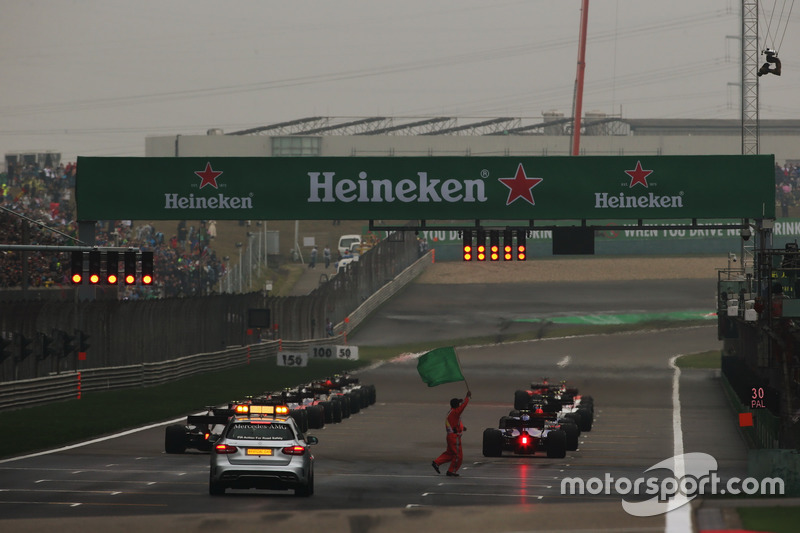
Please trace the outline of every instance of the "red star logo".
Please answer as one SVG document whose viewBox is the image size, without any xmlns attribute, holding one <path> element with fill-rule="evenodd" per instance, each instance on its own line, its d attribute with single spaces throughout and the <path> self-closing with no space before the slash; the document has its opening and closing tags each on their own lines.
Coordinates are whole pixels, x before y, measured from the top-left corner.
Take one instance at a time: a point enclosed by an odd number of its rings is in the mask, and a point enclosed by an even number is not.
<svg viewBox="0 0 800 533">
<path fill-rule="evenodd" d="M 499 181 L 510 189 L 506 205 L 509 205 L 518 198 L 522 198 L 532 205 L 535 205 L 531 189 L 539 184 L 544 179 L 540 178 L 527 178 L 522 164 L 520 162 L 514 178 L 499 178 Z"/>
<path fill-rule="evenodd" d="M 654 170 L 643 170 L 640 161 L 637 161 L 636 168 L 633 170 L 626 170 L 625 173 L 629 175 L 631 179 L 629 186 L 631 188 L 636 185 L 639 184 L 643 185 L 646 188 L 648 188 L 647 178 Z"/>
<path fill-rule="evenodd" d="M 201 172 L 195 171 L 196 175 L 201 178 L 200 189 L 201 189 L 207 185 L 210 185 L 216 189 L 218 186 L 216 182 L 216 178 L 222 174 L 222 171 L 213 171 L 209 161 L 207 162 L 205 170 Z"/>
</svg>

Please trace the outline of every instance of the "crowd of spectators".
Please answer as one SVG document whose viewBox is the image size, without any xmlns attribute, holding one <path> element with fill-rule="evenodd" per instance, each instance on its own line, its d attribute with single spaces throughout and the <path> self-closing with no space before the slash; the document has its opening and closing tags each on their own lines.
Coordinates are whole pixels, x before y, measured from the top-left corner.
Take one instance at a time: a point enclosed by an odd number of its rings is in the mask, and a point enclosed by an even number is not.
<svg viewBox="0 0 800 533">
<path fill-rule="evenodd" d="M 790 208 L 800 206 L 800 165 L 794 165 L 787 163 L 782 166 L 776 164 L 775 171 L 775 185 L 776 189 L 775 196 L 778 209 L 776 215 L 779 217 L 786 218 L 790 216 Z"/>
<path fill-rule="evenodd" d="M 154 286 L 120 286 L 120 297 L 128 299 L 192 296 L 210 294 L 225 271 L 225 266 L 212 249 L 211 242 L 215 235 L 215 222 L 201 220 L 197 228 L 181 220 L 168 238 L 160 228 L 147 224 L 135 226 L 130 220 L 97 221 L 95 245 L 102 247 L 106 246 L 139 248 L 154 251 Z M 0 175 L 0 208 L 0 237 L 1 244 L 49 245 L 76 245 L 78 230 L 74 212 L 74 193 L 76 166 L 72 164 L 41 168 L 33 163 Z M 7 250 L 0 253 L 0 288 L 69 286 L 70 263 L 68 252 L 26 251 Z M 23 257 L 27 257 L 27 279 L 24 280 Z M 25 216 L 20 217 L 8 211 Z"/>
</svg>

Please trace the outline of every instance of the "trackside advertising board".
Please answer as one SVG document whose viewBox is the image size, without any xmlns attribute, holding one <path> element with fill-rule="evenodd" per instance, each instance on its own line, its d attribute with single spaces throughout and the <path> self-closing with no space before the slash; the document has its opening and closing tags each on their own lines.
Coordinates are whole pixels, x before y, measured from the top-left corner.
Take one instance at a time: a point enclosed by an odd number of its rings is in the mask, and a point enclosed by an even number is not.
<svg viewBox="0 0 800 533">
<path fill-rule="evenodd" d="M 774 158 L 771 154 L 740 156 L 591 156 L 569 157 L 277 157 L 130 158 L 78 157 L 76 208 L 79 220 L 134 219 L 175 220 L 183 219 L 280 220 L 302 219 L 389 220 L 434 219 L 438 220 L 635 219 L 774 218 Z"/>
</svg>

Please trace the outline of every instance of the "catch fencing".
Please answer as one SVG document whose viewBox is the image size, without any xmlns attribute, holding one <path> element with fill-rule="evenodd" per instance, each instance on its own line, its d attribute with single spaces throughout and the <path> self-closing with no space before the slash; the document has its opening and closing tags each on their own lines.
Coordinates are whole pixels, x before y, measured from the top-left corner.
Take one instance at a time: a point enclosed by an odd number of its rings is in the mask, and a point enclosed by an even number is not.
<svg viewBox="0 0 800 533">
<path fill-rule="evenodd" d="M 372 296 L 420 259 L 416 238 L 413 232 L 397 232 L 384 239 L 341 272 L 305 296 L 273 297 L 261 292 L 136 301 L 103 300 L 79 302 L 51 301 L 0 301 L 0 336 L 13 342 L 6 348 L 10 354 L 0 364 L 0 383 L 30 379 L 93 368 L 123 367 L 162 362 L 189 355 L 225 350 L 232 346 L 247 346 L 266 340 L 300 341 L 328 337 L 325 328 L 328 319 L 336 325 L 335 332 L 341 334 L 355 326 L 344 321 Z M 64 341 L 77 332 L 87 335 L 89 347 L 84 358 L 75 350 L 64 352 Z M 262 329 L 249 326 L 248 315 L 250 309 L 269 309 L 272 327 Z M 29 355 L 22 357 L 18 340 L 22 336 L 33 340 Z M 45 335 L 53 339 L 49 353 L 44 352 L 42 342 Z"/>
</svg>

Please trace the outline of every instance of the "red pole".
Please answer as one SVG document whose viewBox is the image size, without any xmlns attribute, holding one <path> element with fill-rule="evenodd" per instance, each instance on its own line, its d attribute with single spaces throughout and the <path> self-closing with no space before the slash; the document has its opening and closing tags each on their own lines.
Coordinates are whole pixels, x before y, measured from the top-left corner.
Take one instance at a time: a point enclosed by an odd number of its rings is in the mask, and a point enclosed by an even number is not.
<svg viewBox="0 0 800 533">
<path fill-rule="evenodd" d="M 588 19 L 588 6 L 589 0 L 582 0 L 579 45 L 574 105 L 573 116 L 573 132 L 572 155 L 575 156 L 579 155 L 580 147 L 580 135 L 582 108 L 584 78 L 585 62 L 586 42 Z"/>
</svg>

